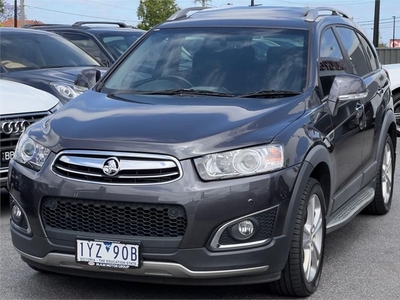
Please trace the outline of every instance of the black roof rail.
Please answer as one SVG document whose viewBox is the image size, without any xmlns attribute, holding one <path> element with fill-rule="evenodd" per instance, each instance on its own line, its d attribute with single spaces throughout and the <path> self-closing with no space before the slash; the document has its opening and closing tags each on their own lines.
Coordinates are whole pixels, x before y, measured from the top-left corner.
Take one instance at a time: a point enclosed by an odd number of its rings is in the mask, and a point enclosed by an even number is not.
<svg viewBox="0 0 400 300">
<path fill-rule="evenodd" d="M 211 8 L 212 7 L 188 7 L 190 8 L 186 8 L 182 9 L 171 16 L 167 19 L 167 21 L 171 21 L 176 20 L 187 17 L 189 12 L 196 11 L 198 11 Z"/>
<path fill-rule="evenodd" d="M 127 27 L 129 26 L 122 22 L 110 22 L 92 21 L 78 21 L 71 25 L 74 27 L 78 27 L 87 24 L 106 24 L 117 25 L 121 28 L 129 28 Z"/>
<path fill-rule="evenodd" d="M 330 15 L 335 15 L 350 19 L 350 17 L 345 13 L 336 9 L 329 7 L 317 7 L 311 9 L 304 15 L 305 19 L 305 21 L 309 22 L 313 22 L 320 16 L 321 16 L 320 12 L 330 12 Z"/>
</svg>

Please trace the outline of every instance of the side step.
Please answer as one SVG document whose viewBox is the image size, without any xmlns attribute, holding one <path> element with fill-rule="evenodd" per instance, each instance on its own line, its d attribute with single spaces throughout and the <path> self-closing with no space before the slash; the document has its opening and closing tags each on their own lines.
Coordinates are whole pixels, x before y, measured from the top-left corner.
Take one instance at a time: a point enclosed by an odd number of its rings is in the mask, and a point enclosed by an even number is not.
<svg viewBox="0 0 400 300">
<path fill-rule="evenodd" d="M 347 223 L 364 208 L 372 201 L 375 195 L 375 191 L 373 188 L 369 188 L 361 194 L 353 199 L 347 204 L 343 207 L 339 208 L 337 212 L 336 211 L 327 225 L 327 233 L 331 232 L 343 226 Z"/>
</svg>

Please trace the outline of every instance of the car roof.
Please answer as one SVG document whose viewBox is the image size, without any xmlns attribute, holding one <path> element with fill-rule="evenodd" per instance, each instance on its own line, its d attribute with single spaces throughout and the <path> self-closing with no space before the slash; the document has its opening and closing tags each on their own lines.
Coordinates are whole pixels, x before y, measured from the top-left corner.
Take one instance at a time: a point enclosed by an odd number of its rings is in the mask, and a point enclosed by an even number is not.
<svg viewBox="0 0 400 300">
<path fill-rule="evenodd" d="M 80 31 L 99 32 L 107 32 L 124 31 L 128 31 L 142 33 L 146 30 L 137 29 L 120 22 L 107 22 L 85 21 L 79 21 L 72 24 L 41 24 L 27 25 L 26 28 L 30 28 L 46 30 L 56 30 L 60 29 L 61 30 L 68 29 Z"/>
<path fill-rule="evenodd" d="M 25 34 L 32 35 L 30 34 L 35 34 L 51 36 L 60 37 L 56 34 L 51 32 L 41 31 L 25 28 L 4 27 L 0 27 L 1 34 L 11 35 L 18 34 L 22 35 Z"/>
<path fill-rule="evenodd" d="M 158 28 L 189 27 L 211 27 L 220 26 L 243 27 L 261 27 L 269 26 L 287 28 L 297 28 L 308 29 L 311 22 L 316 21 L 318 17 L 326 16 L 339 19 L 349 19 L 347 15 L 333 8 L 321 7 L 317 8 L 303 7 L 269 6 L 233 6 L 226 8 L 208 8 L 204 9 L 199 7 L 190 9 L 185 13 L 185 9 L 172 16 L 166 22 L 159 25 Z M 318 14 L 324 11 L 328 11 L 328 14 Z M 196 12 L 189 14 L 192 11 Z"/>
</svg>

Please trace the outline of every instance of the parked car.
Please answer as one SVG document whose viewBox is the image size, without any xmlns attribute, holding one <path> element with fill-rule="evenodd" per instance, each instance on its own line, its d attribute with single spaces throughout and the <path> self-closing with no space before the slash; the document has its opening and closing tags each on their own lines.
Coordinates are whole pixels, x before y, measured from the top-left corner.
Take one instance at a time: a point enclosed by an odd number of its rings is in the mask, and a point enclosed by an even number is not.
<svg viewBox="0 0 400 300">
<path fill-rule="evenodd" d="M 397 127 L 397 135 L 400 136 L 400 63 L 396 64 L 394 64 L 384 65 L 384 69 L 388 71 L 391 83 L 391 87 L 393 95 L 394 109 L 396 119 Z"/>
<path fill-rule="evenodd" d="M 11 233 L 14 246 L 27 264 L 36 270 L 96 277 L 162 283 L 208 285 L 256 283 L 266 282 L 272 292 L 288 296 L 307 296 L 316 291 L 321 279 L 326 234 L 342 227 L 362 211 L 376 215 L 385 215 L 391 208 L 395 165 L 396 125 L 388 76 L 381 66 L 374 48 L 362 31 L 346 14 L 331 8 L 292 8 L 255 6 L 214 9 L 184 9 L 154 28 L 130 48 L 91 89 L 62 108 L 48 120 L 32 125 L 21 138 L 10 166 L 9 187 L 12 202 Z M 30 151 L 40 146 L 41 152 Z M 257 51 L 252 45 L 259 42 Z"/>
<path fill-rule="evenodd" d="M 62 103 L 66 103 L 87 89 L 73 85 L 76 78 L 80 71 L 90 68 L 96 68 L 104 72 L 107 68 L 103 67 L 93 58 L 77 46 L 54 33 L 29 29 L 5 28 L 0 28 L 0 51 L 1 55 L 0 68 L 0 78 L 3 78 L 26 84 L 50 93 L 59 98 Z"/>
<path fill-rule="evenodd" d="M 1 138 L 0 145 L 1 155 L 0 178 L 0 188 L 6 187 L 9 162 L 13 156 L 18 139 L 25 130 L 33 123 L 55 112 L 61 105 L 59 99 L 48 93 L 23 84 L 6 80 L 0 79 L 0 89 L 1 93 L 0 100 L 0 122 Z"/>
<path fill-rule="evenodd" d="M 114 63 L 115 60 L 121 56 L 123 52 L 141 36 L 146 32 L 144 30 L 133 28 L 121 22 L 106 22 L 84 21 L 79 21 L 71 25 L 55 24 L 41 24 L 29 25 L 29 28 L 44 30 L 56 33 L 71 41 L 94 57 L 105 66 L 109 66 Z M 117 27 L 109 25 L 116 25 Z"/>
</svg>

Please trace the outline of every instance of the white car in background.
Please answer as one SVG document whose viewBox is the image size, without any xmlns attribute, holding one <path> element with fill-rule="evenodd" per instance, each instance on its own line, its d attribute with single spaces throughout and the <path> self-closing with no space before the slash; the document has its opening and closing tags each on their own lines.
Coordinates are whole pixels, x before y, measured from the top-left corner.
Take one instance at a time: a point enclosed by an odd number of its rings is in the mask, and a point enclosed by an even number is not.
<svg viewBox="0 0 400 300">
<path fill-rule="evenodd" d="M 391 64 L 385 65 L 383 66 L 385 70 L 389 73 L 389 78 L 390 76 L 392 95 L 393 93 L 394 110 L 396 119 L 397 127 L 397 134 L 400 138 L 400 63 L 396 63 L 398 64 Z"/>
<path fill-rule="evenodd" d="M 50 114 L 56 111 L 61 105 L 58 98 L 44 91 L 19 83 L 7 80 L 0 79 L 0 131 L 1 135 L 0 146 L 1 156 L 0 179 L 1 188 L 5 187 L 7 183 L 8 166 L 9 160 L 13 157 L 15 147 L 21 134 L 29 125 Z"/>
</svg>

